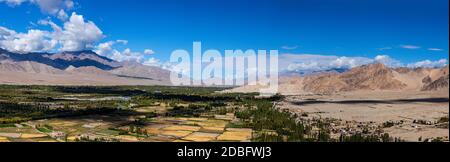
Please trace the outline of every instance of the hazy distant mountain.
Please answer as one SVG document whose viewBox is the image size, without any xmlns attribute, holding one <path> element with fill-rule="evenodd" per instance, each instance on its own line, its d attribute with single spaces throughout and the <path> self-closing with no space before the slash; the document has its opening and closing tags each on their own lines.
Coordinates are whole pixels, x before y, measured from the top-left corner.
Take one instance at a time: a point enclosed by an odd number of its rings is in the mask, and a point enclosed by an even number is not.
<svg viewBox="0 0 450 162">
<path fill-rule="evenodd" d="M 13 53 L 0 48 L 0 83 L 13 84 L 62 84 L 103 85 L 142 85 L 169 84 L 168 80 L 170 73 L 169 71 L 156 67 L 145 66 L 139 63 L 123 62 L 118 62 L 103 56 L 101 56 L 92 51 L 63 52 L 57 53 Z"/>
<path fill-rule="evenodd" d="M 322 70 L 318 70 L 320 71 L 314 70 L 302 70 L 290 71 L 286 71 L 280 72 L 280 76 L 302 76 L 306 77 L 307 76 L 311 76 L 319 74 L 330 73 L 328 74 L 339 73 L 343 73 L 348 71 L 351 69 L 343 68 L 332 68 L 334 69 Z"/>
</svg>

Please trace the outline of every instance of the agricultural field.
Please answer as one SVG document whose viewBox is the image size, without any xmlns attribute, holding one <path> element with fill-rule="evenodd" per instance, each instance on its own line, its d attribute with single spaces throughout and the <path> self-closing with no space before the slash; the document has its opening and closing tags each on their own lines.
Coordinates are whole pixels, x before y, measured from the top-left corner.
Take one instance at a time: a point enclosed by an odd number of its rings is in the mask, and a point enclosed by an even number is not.
<svg viewBox="0 0 450 162">
<path fill-rule="evenodd" d="M 378 131 L 378 127 L 374 127 L 372 131 L 364 131 L 344 134 L 336 129 L 343 121 L 336 118 L 310 115 L 306 118 L 303 113 L 299 113 L 282 107 L 291 98 L 278 95 L 270 97 L 261 97 L 254 93 L 223 93 L 227 88 L 143 86 L 88 87 L 48 86 L 6 86 L 0 86 L 0 142 L 218 142 L 222 141 L 227 142 L 400 142 L 405 140 L 390 135 L 387 131 Z M 363 128 L 371 127 L 369 123 Z M 438 141 L 441 139 L 432 139 Z"/>
<path fill-rule="evenodd" d="M 247 142 L 252 140 L 254 131 L 250 128 L 238 128 L 232 127 L 242 121 L 235 116 L 236 110 L 245 109 L 243 100 L 255 98 L 253 94 L 228 94 L 214 93 L 223 90 L 223 88 L 198 88 L 176 87 L 61 87 L 39 86 L 0 86 L 0 142 L 197 142 L 220 141 L 237 141 Z"/>
</svg>

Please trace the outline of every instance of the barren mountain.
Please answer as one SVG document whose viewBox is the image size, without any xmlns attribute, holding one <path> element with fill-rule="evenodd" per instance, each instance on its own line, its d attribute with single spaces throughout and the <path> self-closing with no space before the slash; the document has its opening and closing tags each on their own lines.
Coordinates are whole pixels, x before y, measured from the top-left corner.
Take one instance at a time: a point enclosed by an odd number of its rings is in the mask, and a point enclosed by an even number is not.
<svg viewBox="0 0 450 162">
<path fill-rule="evenodd" d="M 414 69 L 408 68 L 401 68 L 391 69 L 382 64 L 372 64 L 354 68 L 346 72 L 340 73 L 334 73 L 324 72 L 321 74 L 317 74 L 310 76 L 301 77 L 297 76 L 288 76 L 280 77 L 279 82 L 279 93 L 286 95 L 296 94 L 300 94 L 319 93 L 317 94 L 355 91 L 415 91 L 448 90 L 449 80 L 449 66 L 441 69 L 425 68 L 418 68 Z M 251 92 L 259 92 L 259 90 L 267 87 L 255 85 L 257 86 L 244 86 L 235 88 L 227 91 L 228 92 L 242 92 L 246 93 Z"/>
<path fill-rule="evenodd" d="M 0 71 L 7 72 L 20 72 L 36 74 L 61 74 L 64 72 L 60 70 L 47 65 L 35 62 L 29 61 L 16 62 L 6 61 L 1 61 L 0 64 Z"/>
<path fill-rule="evenodd" d="M 399 90 L 407 86 L 407 85 L 396 79 L 392 70 L 382 64 L 372 64 L 355 68 L 347 72 L 338 74 L 327 74 L 309 77 L 306 78 L 304 82 L 304 90 L 317 93 L 331 93 L 343 91 L 368 90 Z"/>
<path fill-rule="evenodd" d="M 122 62 L 118 62 L 97 54 L 91 51 L 68 52 L 54 53 L 56 54 L 46 53 L 15 53 L 0 49 L 0 84 L 46 84 L 69 85 L 154 85 L 169 84 L 168 80 L 170 72 L 166 70 L 156 67 L 145 66 L 138 63 Z"/>
<path fill-rule="evenodd" d="M 424 79 L 425 84 L 422 89 L 423 91 L 427 91 L 449 89 L 449 67 L 447 64 L 447 66 L 441 69 L 433 71 L 430 75 Z M 438 79 L 433 79 L 436 78 Z"/>
<path fill-rule="evenodd" d="M 170 78 L 170 72 L 166 70 L 160 69 L 162 68 L 156 67 L 147 66 L 134 62 L 122 62 L 122 67 L 117 68 L 110 71 L 113 74 L 123 77 L 139 78 L 146 79 L 162 81 L 166 81 L 167 82 Z"/>
</svg>

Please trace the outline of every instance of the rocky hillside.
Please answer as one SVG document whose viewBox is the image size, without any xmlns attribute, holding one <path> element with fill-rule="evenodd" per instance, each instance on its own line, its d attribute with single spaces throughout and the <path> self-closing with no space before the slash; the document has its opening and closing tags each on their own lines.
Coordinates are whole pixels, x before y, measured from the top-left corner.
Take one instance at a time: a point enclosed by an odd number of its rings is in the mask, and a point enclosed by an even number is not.
<svg viewBox="0 0 450 162">
<path fill-rule="evenodd" d="M 403 83 L 395 78 L 394 73 L 391 69 L 382 64 L 372 64 L 355 68 L 347 72 L 336 74 L 328 74 L 320 75 L 316 76 L 306 77 L 304 81 L 304 90 L 307 91 L 317 93 L 331 93 L 345 91 L 368 90 L 399 90 L 407 86 Z"/>
<path fill-rule="evenodd" d="M 447 66 L 434 73 L 434 74 L 427 77 L 423 80 L 425 84 L 423 88 L 421 89 L 424 91 L 429 91 L 438 90 L 449 89 L 449 67 L 447 64 Z M 438 79 L 433 79 L 433 77 L 436 78 Z"/>
</svg>

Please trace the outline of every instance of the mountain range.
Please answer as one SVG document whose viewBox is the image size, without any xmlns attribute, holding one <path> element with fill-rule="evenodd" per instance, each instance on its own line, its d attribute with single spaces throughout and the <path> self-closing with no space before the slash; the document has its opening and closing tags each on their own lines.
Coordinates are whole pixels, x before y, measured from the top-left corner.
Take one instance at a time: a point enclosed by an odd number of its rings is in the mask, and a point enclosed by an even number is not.
<svg viewBox="0 0 450 162">
<path fill-rule="evenodd" d="M 26 84 L 49 85 L 170 85 L 169 81 L 170 71 L 157 67 L 147 66 L 134 62 L 118 62 L 103 56 L 101 56 L 92 51 L 61 52 L 59 53 L 18 53 L 10 52 L 0 48 L 0 84 Z"/>
<path fill-rule="evenodd" d="M 428 91 L 449 90 L 449 66 L 441 68 L 417 68 L 413 69 L 409 68 L 390 68 L 382 64 L 368 64 L 348 70 L 344 72 L 326 72 L 314 74 L 306 76 L 288 76 L 280 77 L 279 82 L 279 93 L 288 95 L 313 93 L 318 94 L 328 94 L 341 92 L 364 91 Z M 228 91 L 235 92 L 257 92 L 265 86 L 255 85 L 257 86 L 244 86 L 235 88 Z"/>
<path fill-rule="evenodd" d="M 170 85 L 170 71 L 157 67 L 143 65 L 139 63 L 130 61 L 120 62 L 99 55 L 92 51 L 63 52 L 55 53 L 14 53 L 0 48 L 0 84 L 22 84 L 45 85 Z M 279 92 L 284 93 L 331 93 L 351 91 L 407 90 L 420 91 L 448 90 L 449 86 L 449 66 L 442 68 L 390 68 L 382 64 L 370 64 L 346 70 L 339 69 L 328 71 L 310 73 L 306 76 L 302 75 L 282 74 L 279 80 Z M 244 86 L 233 89 L 232 91 L 245 92 L 253 92 L 258 91 L 262 86 Z"/>
</svg>

